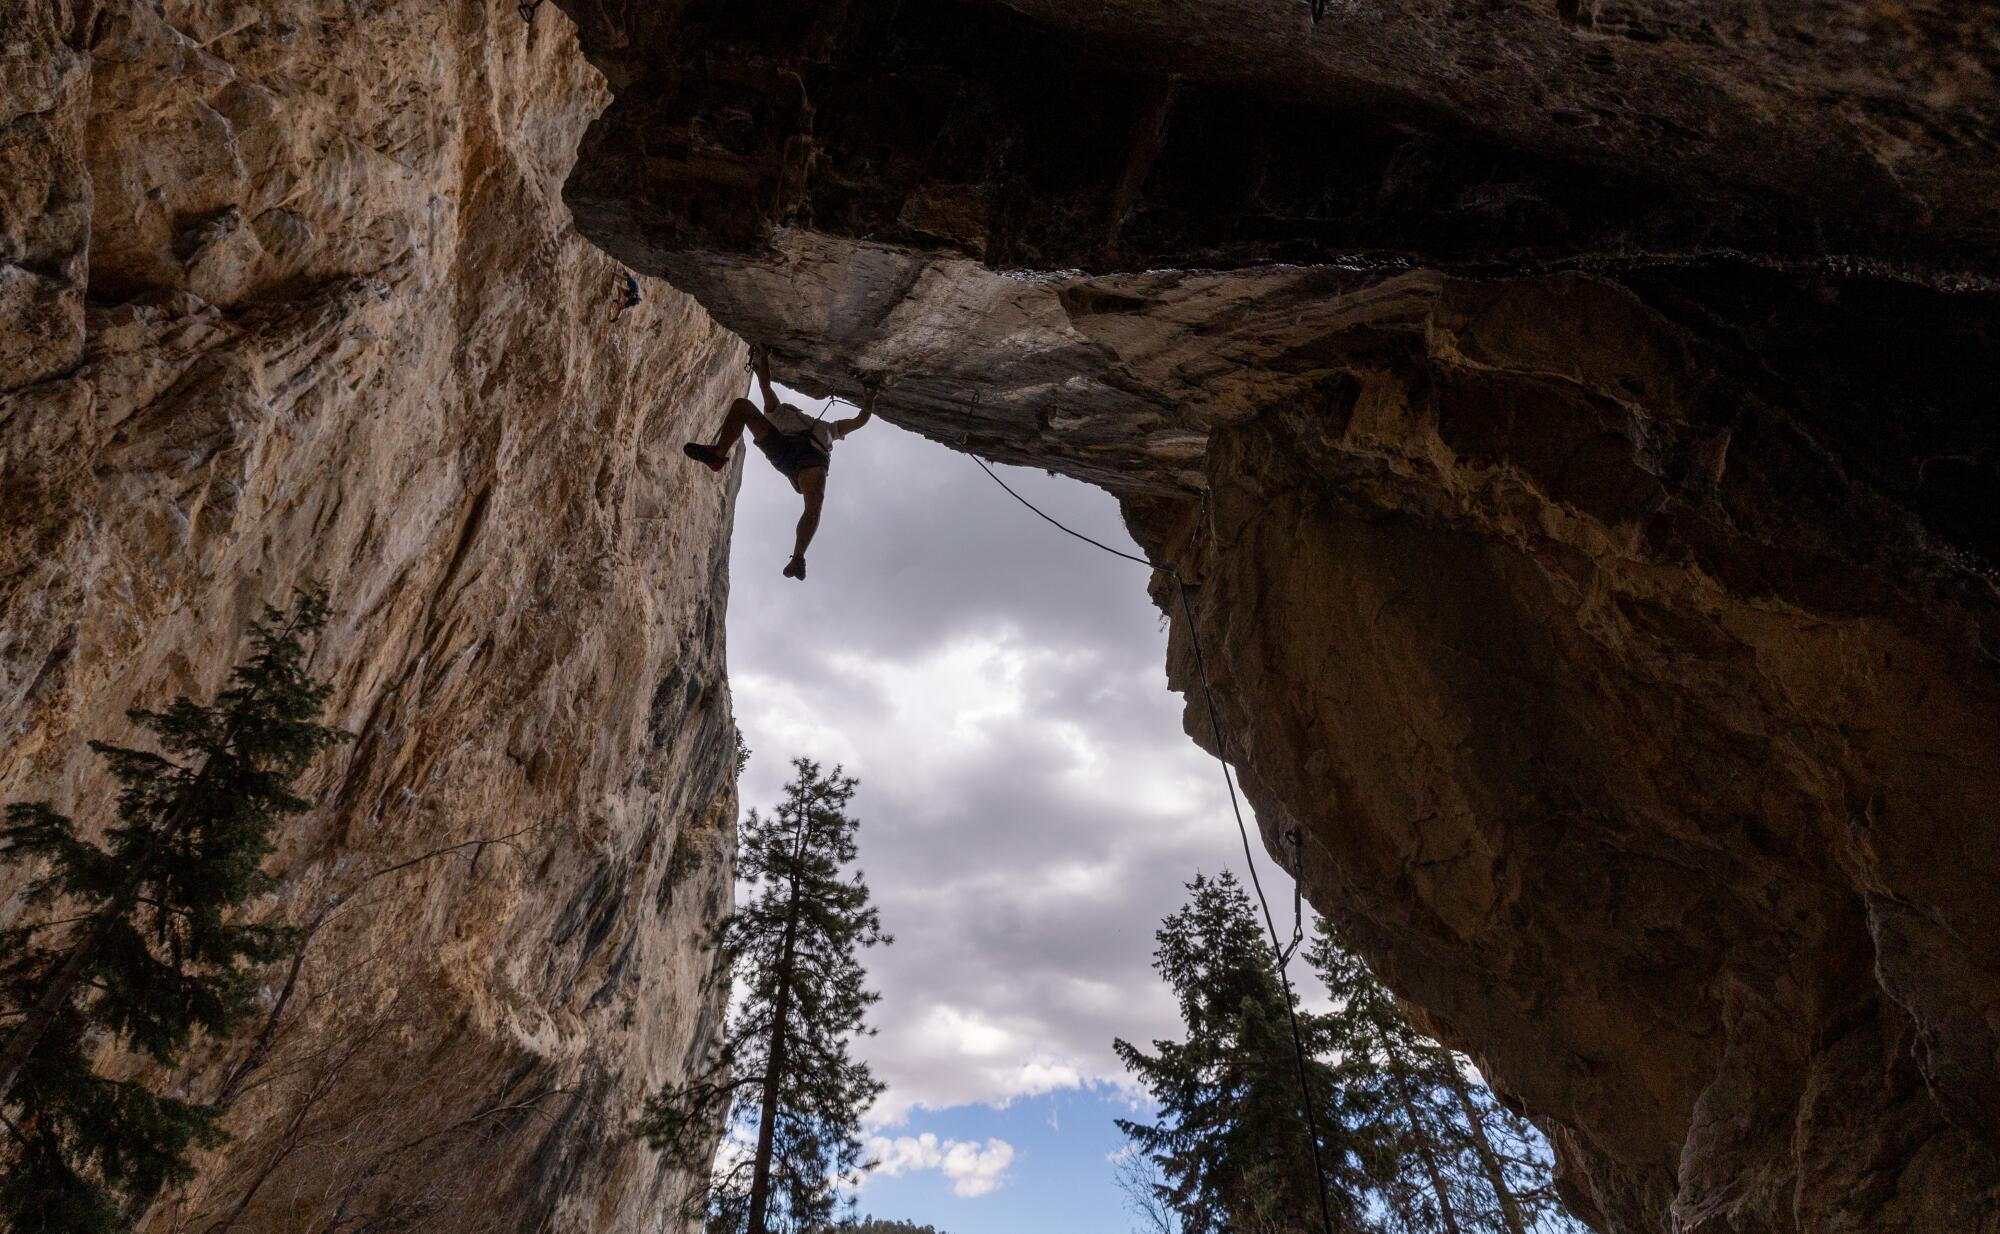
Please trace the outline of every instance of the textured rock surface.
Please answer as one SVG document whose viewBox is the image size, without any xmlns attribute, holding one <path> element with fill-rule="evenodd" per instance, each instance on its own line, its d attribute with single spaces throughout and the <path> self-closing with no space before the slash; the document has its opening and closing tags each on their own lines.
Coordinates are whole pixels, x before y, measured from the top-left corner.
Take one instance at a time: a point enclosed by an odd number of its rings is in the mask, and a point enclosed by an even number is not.
<svg viewBox="0 0 2000 1234">
<path fill-rule="evenodd" d="M 2000 913 L 1995 910 L 2000 674 L 1996 674 L 1994 338 L 1994 40 L 1983 5 L 1844 0 L 1803 5 L 1339 5 L 1315 31 L 1301 5 L 1124 3 L 785 6 L 636 1 L 568 5 L 617 93 L 565 191 L 587 236 L 693 293 L 725 324 L 778 349 L 782 377 L 852 395 L 852 366 L 897 374 L 884 414 L 952 445 L 1082 476 L 1119 494 L 1142 544 L 1183 575 L 1244 778 L 1272 843 L 1297 826 L 1313 902 L 1343 918 L 1395 987 L 1552 1131 L 1577 1205 L 1610 1231 L 2000 1230 Z M 1190 630 L 1163 575 L 1176 685 L 1191 688 Z"/>
<path fill-rule="evenodd" d="M 369 1229 L 628 1231 L 659 1228 L 670 1180 L 621 1130 L 640 1089 L 676 1076 L 711 1024 L 703 933 L 727 903 L 734 814 L 733 726 L 721 671 L 730 485 L 692 482 L 674 447 L 740 380 L 742 349 L 687 298 L 651 283 L 644 303 L 617 316 L 618 265 L 572 234 L 558 191 L 603 88 L 553 9 L 524 25 L 511 4 L 66 4 L 8 0 L 0 15 L 0 801 L 46 795 L 101 820 L 106 780 L 83 738 L 127 736 L 124 708 L 211 690 L 238 653 L 244 621 L 309 575 L 331 586 L 338 612 L 313 661 L 338 687 L 331 714 L 362 739 L 318 764 L 305 787 L 321 806 L 281 837 L 282 890 L 258 910 L 317 928 L 297 974 L 271 977 L 269 1034 L 197 1058 L 173 1082 L 198 1098 L 234 1093 L 236 1139 L 153 1214 L 150 1229 L 286 1232 Z"/>
<path fill-rule="evenodd" d="M 1474 263 L 1605 260 L 1718 248 L 1802 261 L 1826 256 L 1994 275 L 1989 204 L 1999 187 L 2000 48 L 1981 0 L 1810 0 L 1778 6 L 1698 0 L 1537 0 L 1533 3 L 1421 0 L 1393 6 L 1334 0 L 1316 27 L 1303 1 L 1225 0 L 1147 5 L 1131 0 L 946 0 L 918 7 L 877 0 L 796 9 L 713 0 L 595 0 L 568 4 L 618 96 L 591 134 L 570 194 L 587 233 L 611 232 L 616 221 L 678 247 L 749 241 L 774 212 L 829 232 L 929 247 L 944 243 L 1008 267 L 1087 269 L 1389 256 Z"/>
<path fill-rule="evenodd" d="M 784 377 L 852 393 L 854 365 L 899 373 L 886 415 L 956 446 L 1068 471 L 1119 493 L 1141 542 L 1183 575 L 1246 782 L 1271 838 L 1298 827 L 1314 902 L 1342 916 L 1395 986 L 1552 1130 L 1570 1190 L 1607 1230 L 1992 1230 L 2000 1227 L 2000 913 L 1994 906 L 2000 700 L 1994 664 L 1995 43 L 1976 2 L 1334 4 L 1315 30 L 1300 6 L 1249 0 L 824 6 L 622 0 L 569 5 L 616 98 L 606 101 L 552 9 L 523 25 L 510 5 L 0 3 L 0 796 L 101 797 L 82 736 L 118 733 L 124 706 L 212 687 L 255 604 L 318 574 L 342 605 L 320 658 L 361 741 L 314 773 L 323 808 L 284 839 L 276 914 L 321 925 L 269 1042 L 198 1060 L 178 1082 L 238 1096 L 238 1140 L 153 1219 L 164 1228 L 648 1229 L 671 1185 L 616 1129 L 637 1088 L 672 1074 L 706 1030 L 698 938 L 727 886 L 730 724 L 718 673 L 726 494 L 673 465 L 670 444 L 735 384 L 738 352 L 699 308 L 662 288 L 614 318 L 616 266 L 568 234 L 561 193 L 590 237 L 780 352 Z M 1176 684 L 1189 686 L 1190 629 L 1163 577 Z"/>
</svg>

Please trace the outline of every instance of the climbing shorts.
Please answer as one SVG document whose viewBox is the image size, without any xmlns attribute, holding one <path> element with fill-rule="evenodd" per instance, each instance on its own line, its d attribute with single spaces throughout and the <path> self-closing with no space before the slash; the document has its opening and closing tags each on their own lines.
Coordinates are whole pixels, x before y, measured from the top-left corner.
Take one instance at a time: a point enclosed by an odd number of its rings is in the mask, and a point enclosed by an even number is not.
<svg viewBox="0 0 2000 1234">
<path fill-rule="evenodd" d="M 773 429 L 756 443 L 773 466 L 797 488 L 800 474 L 811 469 L 830 467 L 830 454 L 817 443 L 812 432 L 783 433 Z"/>
</svg>

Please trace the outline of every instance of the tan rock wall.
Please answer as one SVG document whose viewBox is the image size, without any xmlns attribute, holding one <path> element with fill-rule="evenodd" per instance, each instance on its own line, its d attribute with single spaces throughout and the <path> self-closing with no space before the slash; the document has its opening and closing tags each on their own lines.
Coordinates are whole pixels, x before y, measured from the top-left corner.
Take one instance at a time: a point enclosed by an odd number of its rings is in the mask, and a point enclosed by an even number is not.
<svg viewBox="0 0 2000 1234">
<path fill-rule="evenodd" d="M 153 1213 L 149 1229 L 293 1232 L 370 1225 L 455 1230 L 656 1230 L 674 1185 L 621 1129 L 641 1090 L 678 1074 L 715 1019 L 704 933 L 728 903 L 735 748 L 721 653 L 731 486 L 679 466 L 678 444 L 740 381 L 741 347 L 690 300 L 647 280 L 643 304 L 620 313 L 621 268 L 572 234 L 558 193 L 580 134 L 605 97 L 553 9 L 524 24 L 512 4 L 59 4 L 9 0 L 0 76 L 0 800 L 48 796 L 87 819 L 104 818 L 107 781 L 83 739 L 129 737 L 124 708 L 212 690 L 242 648 L 244 622 L 307 577 L 329 585 L 337 612 L 312 661 L 338 688 L 330 713 L 360 739 L 318 763 L 303 786 L 320 805 L 280 837 L 281 890 L 257 911 L 317 928 L 296 974 L 273 973 L 254 1035 L 199 1055 L 172 1082 L 193 1097 L 233 1096 L 235 1140 Z"/>
</svg>

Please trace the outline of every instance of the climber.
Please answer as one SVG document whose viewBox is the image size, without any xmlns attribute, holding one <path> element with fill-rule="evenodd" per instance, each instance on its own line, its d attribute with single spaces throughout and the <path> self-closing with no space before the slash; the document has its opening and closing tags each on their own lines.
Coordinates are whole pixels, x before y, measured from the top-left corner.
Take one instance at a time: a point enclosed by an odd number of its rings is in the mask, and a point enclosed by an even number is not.
<svg viewBox="0 0 2000 1234">
<path fill-rule="evenodd" d="M 768 354 L 760 348 L 753 352 L 752 361 L 764 406 L 762 412 L 746 397 L 735 398 L 713 443 L 688 442 L 683 453 L 714 471 L 721 471 L 746 426 L 758 448 L 804 498 L 804 511 L 797 525 L 794 552 L 783 572 L 786 577 L 805 580 L 805 554 L 818 526 L 833 443 L 867 424 L 879 389 L 875 382 L 865 381 L 865 393 L 857 416 L 829 423 L 807 418 L 799 408 L 778 401 L 770 380 Z"/>
</svg>

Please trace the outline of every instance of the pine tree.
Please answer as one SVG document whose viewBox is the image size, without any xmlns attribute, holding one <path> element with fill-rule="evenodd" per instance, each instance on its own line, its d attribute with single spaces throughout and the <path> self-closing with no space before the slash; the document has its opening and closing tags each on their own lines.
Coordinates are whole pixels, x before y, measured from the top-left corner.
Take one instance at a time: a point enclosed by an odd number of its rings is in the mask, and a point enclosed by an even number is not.
<svg viewBox="0 0 2000 1234">
<path fill-rule="evenodd" d="M 1166 918 L 1156 937 L 1155 968 L 1175 991 L 1187 1040 L 1154 1042 L 1151 1055 L 1120 1039 L 1113 1048 L 1161 1106 L 1162 1121 L 1152 1124 L 1120 1119 L 1118 1125 L 1160 1168 L 1159 1198 L 1179 1215 L 1185 1234 L 1313 1234 L 1324 1230 L 1310 1132 L 1301 1099 L 1298 1069 L 1285 992 L 1248 898 L 1232 875 L 1226 873 L 1212 880 L 1198 875 L 1188 886 L 1190 902 Z M 1322 1060 L 1321 1031 L 1314 1018 L 1298 1013 L 1309 1058 L 1308 1078 L 1322 1131 L 1332 1133 L 1320 1148 L 1336 1229 L 1359 1229 L 1357 1146 L 1339 1131 L 1346 1123 L 1340 1080 Z"/>
<path fill-rule="evenodd" d="M 1467 1081 L 1465 1059 L 1415 1030 L 1389 993 L 1325 920 L 1320 922 L 1307 958 L 1334 998 L 1335 1010 L 1324 1019 L 1328 1047 L 1341 1056 L 1352 1109 L 1365 1125 L 1367 1141 L 1376 1147 L 1367 1163 L 1385 1234 L 1527 1234 L 1531 1231 L 1581 1231 L 1556 1198 L 1547 1150 L 1528 1123 L 1499 1105 L 1488 1088 Z"/>
<path fill-rule="evenodd" d="M 842 874 L 855 858 L 857 822 L 846 813 L 857 782 L 800 757 L 782 802 L 770 817 L 752 811 L 744 825 L 738 873 L 750 887 L 749 901 L 723 929 L 720 973 L 741 991 L 712 1064 L 697 1078 L 650 1098 L 636 1127 L 674 1166 L 693 1173 L 708 1169 L 715 1127 L 725 1125 L 732 1131 L 704 1195 L 710 1230 L 720 1234 L 802 1233 L 827 1229 L 833 1222 L 839 1181 L 855 1178 L 860 1166 L 859 1118 L 883 1087 L 850 1054 L 851 1039 L 865 1032 L 864 1013 L 879 997 L 865 988 L 858 950 L 887 942 L 861 874 Z"/>
<path fill-rule="evenodd" d="M 0 829 L 0 856 L 42 866 L 27 890 L 30 907 L 53 907 L 50 917 L 0 932 L 0 1110 L 5 1132 L 0 1204 L 7 1228 L 26 1234 L 92 1234 L 127 1229 L 161 1187 L 186 1177 L 191 1150 L 221 1142 L 217 1108 L 162 1096 L 142 1081 L 109 1077 L 93 1061 L 104 1047 L 116 1045 L 170 1066 L 197 1033 L 225 1036 L 248 1010 L 257 967 L 288 950 L 290 932 L 235 920 L 238 907 L 270 884 L 260 869 L 275 823 L 310 806 L 289 787 L 317 754 L 347 735 L 315 722 L 330 687 L 307 674 L 303 641 L 327 621 L 326 595 L 317 589 L 298 593 L 290 614 L 269 608 L 249 632 L 254 651 L 210 706 L 179 698 L 163 711 L 133 710 L 128 718 L 152 734 L 158 752 L 91 742 L 120 784 L 116 820 L 98 845 L 47 801 L 11 804 Z"/>
</svg>

